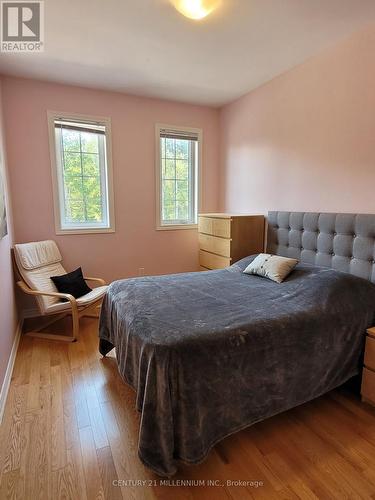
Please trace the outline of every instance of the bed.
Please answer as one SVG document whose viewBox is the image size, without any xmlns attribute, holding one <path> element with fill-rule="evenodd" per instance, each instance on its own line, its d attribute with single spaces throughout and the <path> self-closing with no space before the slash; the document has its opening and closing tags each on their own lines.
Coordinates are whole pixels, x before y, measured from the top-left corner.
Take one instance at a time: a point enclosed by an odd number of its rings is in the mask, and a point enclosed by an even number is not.
<svg viewBox="0 0 375 500">
<path fill-rule="evenodd" d="M 313 399 L 340 385 L 359 372 L 366 328 L 373 324 L 375 309 L 375 215 L 286 212 L 269 212 L 268 219 L 267 252 L 298 258 L 300 262 L 293 273 L 281 284 L 256 276 L 247 275 L 242 272 L 255 256 L 250 256 L 223 270 L 121 280 L 111 284 L 103 303 L 100 321 L 100 351 L 104 355 L 115 346 L 119 371 L 125 382 L 136 390 L 136 407 L 141 413 L 138 453 L 143 463 L 159 475 L 170 476 L 177 472 L 178 461 L 194 464 L 200 463 L 219 440 L 254 423 Z"/>
</svg>

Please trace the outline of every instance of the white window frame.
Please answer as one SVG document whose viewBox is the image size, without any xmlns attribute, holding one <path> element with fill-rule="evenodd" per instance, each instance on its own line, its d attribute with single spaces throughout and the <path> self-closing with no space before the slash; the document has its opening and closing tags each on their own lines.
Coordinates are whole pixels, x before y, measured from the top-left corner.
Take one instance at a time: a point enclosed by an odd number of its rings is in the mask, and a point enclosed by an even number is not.
<svg viewBox="0 0 375 500">
<path fill-rule="evenodd" d="M 112 156 L 111 137 L 111 118 L 48 110 L 47 113 L 49 136 L 50 155 L 51 163 L 51 170 L 53 193 L 55 230 L 56 235 L 77 234 L 104 233 L 110 233 L 115 232 L 115 221 L 114 204 L 113 181 Z M 105 195 L 107 201 L 108 211 L 108 225 L 102 227 L 88 226 L 65 228 L 62 223 L 61 216 L 61 212 L 63 204 L 63 192 L 60 177 L 61 164 L 57 155 L 55 129 L 55 121 L 60 119 L 105 126 L 106 182 L 107 191 Z"/>
<path fill-rule="evenodd" d="M 195 189 L 196 219 L 197 217 L 201 206 L 202 152 L 202 145 L 203 133 L 202 129 L 196 128 L 179 126 L 161 123 L 156 123 L 155 128 L 155 173 L 156 195 L 156 230 L 178 230 L 197 229 L 198 225 L 198 221 L 192 224 L 162 224 L 161 210 L 162 206 L 162 189 L 161 184 L 162 180 L 161 169 L 162 168 L 161 161 L 160 139 L 160 135 L 163 130 L 169 130 L 174 132 L 178 132 L 195 134 L 197 137 L 196 173 L 195 183 L 196 187 Z"/>
</svg>

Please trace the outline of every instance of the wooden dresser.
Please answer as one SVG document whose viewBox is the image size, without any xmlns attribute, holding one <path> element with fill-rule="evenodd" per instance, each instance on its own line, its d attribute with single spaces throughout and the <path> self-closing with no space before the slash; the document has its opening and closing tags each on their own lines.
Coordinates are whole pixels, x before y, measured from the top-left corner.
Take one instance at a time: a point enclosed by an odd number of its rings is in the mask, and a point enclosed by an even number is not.
<svg viewBox="0 0 375 500">
<path fill-rule="evenodd" d="M 264 244 L 264 234 L 265 220 L 263 215 L 236 215 L 220 213 L 209 213 L 207 214 L 199 214 L 198 220 L 199 238 L 199 260 L 201 270 L 207 270 L 224 268 L 245 257 L 252 254 L 263 252 Z"/>
<path fill-rule="evenodd" d="M 365 348 L 364 363 L 362 379 L 362 385 L 361 390 L 362 400 L 371 404 L 375 406 L 375 327 L 367 329 L 366 343 Z"/>
</svg>

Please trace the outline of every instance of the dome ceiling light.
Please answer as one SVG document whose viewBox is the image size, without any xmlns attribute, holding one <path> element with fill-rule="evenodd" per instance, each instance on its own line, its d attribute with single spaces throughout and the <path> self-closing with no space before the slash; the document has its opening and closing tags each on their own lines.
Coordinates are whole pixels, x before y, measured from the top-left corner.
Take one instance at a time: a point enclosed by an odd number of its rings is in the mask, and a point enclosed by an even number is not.
<svg viewBox="0 0 375 500">
<path fill-rule="evenodd" d="M 191 19 L 198 20 L 202 19 L 206 17 L 216 9 L 220 5 L 221 0 L 171 0 L 171 2 L 178 11 L 183 15 Z"/>
</svg>

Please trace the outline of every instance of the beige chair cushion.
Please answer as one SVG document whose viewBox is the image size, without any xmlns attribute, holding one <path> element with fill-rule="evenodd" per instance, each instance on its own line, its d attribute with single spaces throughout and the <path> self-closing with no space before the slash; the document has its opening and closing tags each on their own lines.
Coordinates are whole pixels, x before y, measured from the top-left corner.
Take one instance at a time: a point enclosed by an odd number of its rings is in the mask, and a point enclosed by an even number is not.
<svg viewBox="0 0 375 500">
<path fill-rule="evenodd" d="M 14 251 L 15 258 L 19 272 L 23 279 L 30 288 L 34 290 L 49 292 L 59 292 L 49 276 L 54 276 L 67 274 L 61 263 L 62 257 L 55 242 L 51 240 L 46 241 L 26 243 L 27 244 L 15 244 Z M 37 303 L 42 314 L 44 314 L 51 305 L 60 302 L 59 298 L 44 296 L 35 296 Z"/>
<path fill-rule="evenodd" d="M 107 290 L 108 286 L 101 286 L 93 289 L 92 291 L 85 295 L 76 299 L 78 307 L 86 306 L 95 301 L 103 297 Z M 64 311 L 70 308 L 70 302 L 64 302 L 58 301 L 58 302 L 51 304 L 46 310 L 47 313 L 57 312 Z"/>
<path fill-rule="evenodd" d="M 62 261 L 62 257 L 55 242 L 51 240 L 45 240 L 45 241 L 25 243 L 26 244 L 15 244 L 15 251 L 17 258 L 17 264 L 26 270 L 30 270 L 35 269 L 60 262 Z"/>
<path fill-rule="evenodd" d="M 40 267 L 36 269 L 26 271 L 23 269 L 21 273 L 24 280 L 31 289 L 40 291 L 57 293 L 58 291 L 52 280 L 49 278 L 52 276 L 59 276 L 67 273 L 66 271 L 60 263 L 53 264 L 50 264 L 44 267 Z M 54 304 L 60 302 L 60 298 L 45 296 L 35 296 L 42 313 L 44 314 L 49 307 Z"/>
<path fill-rule="evenodd" d="M 259 254 L 247 267 L 243 272 L 247 274 L 254 274 L 268 278 L 278 283 L 280 283 L 287 277 L 297 264 L 298 260 L 270 254 Z"/>
</svg>

